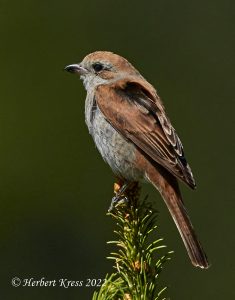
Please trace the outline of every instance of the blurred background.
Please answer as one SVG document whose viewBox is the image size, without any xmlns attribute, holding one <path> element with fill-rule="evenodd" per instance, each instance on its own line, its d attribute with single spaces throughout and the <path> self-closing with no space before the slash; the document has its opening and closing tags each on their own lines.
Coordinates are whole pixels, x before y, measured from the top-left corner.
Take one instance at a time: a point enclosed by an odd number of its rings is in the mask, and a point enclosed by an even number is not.
<svg viewBox="0 0 235 300">
<path fill-rule="evenodd" d="M 51 280 L 65 278 L 72 280 L 80 280 L 104 278 L 105 274 L 112 271 L 112 264 L 105 259 L 112 248 L 105 242 L 114 238 L 113 230 L 114 224 L 106 214 L 112 195 L 113 175 L 96 150 L 84 122 L 84 101 L 86 93 L 79 78 L 62 71 L 65 65 L 78 62 L 87 54 L 96 50 L 109 50 L 126 57 L 157 89 L 165 104 L 167 111 L 183 142 L 187 158 L 191 164 L 198 186 L 195 192 L 182 185 L 182 192 L 193 222 L 212 264 L 210 270 L 204 271 L 192 268 L 178 233 L 158 193 L 150 186 L 143 186 L 143 197 L 147 193 L 159 211 L 159 236 L 163 236 L 169 249 L 175 251 L 173 260 L 165 267 L 160 284 L 169 286 L 168 295 L 173 299 L 231 299 L 235 297 L 234 285 L 234 211 L 235 207 L 234 186 L 234 82 L 235 11 L 234 1 L 225 0 L 189 1 L 158 0 L 146 1 L 33 0 L 12 1 L 0 0 L 0 55 L 1 59 L 0 123 L 0 295 L 4 300 L 31 299 L 91 299 L 94 290 L 88 287 L 74 288 L 35 288 L 12 287 L 11 281 L 13 277 Z"/>
</svg>

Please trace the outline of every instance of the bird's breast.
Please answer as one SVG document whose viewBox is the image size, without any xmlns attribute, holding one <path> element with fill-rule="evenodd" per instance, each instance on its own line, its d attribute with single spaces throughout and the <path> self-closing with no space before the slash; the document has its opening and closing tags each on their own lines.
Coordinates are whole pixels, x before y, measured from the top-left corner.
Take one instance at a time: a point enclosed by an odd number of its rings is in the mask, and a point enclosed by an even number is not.
<svg viewBox="0 0 235 300">
<path fill-rule="evenodd" d="M 89 132 L 92 136 L 96 146 L 103 158 L 109 165 L 113 171 L 116 175 L 128 180 L 134 181 L 143 179 L 143 172 L 138 169 L 136 165 L 136 148 L 133 143 L 131 143 L 124 138 L 105 118 L 96 104 L 94 96 L 88 93 L 86 101 L 85 110 L 86 123 L 88 127 Z"/>
</svg>

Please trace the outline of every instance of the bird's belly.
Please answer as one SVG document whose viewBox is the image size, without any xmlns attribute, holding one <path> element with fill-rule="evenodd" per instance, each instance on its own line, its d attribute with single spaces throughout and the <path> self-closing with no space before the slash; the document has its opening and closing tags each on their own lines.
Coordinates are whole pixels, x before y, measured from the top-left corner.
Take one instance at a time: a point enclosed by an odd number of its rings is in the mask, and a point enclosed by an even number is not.
<svg viewBox="0 0 235 300">
<path fill-rule="evenodd" d="M 94 140 L 97 147 L 103 158 L 109 165 L 115 174 L 116 175 L 124 179 L 132 181 L 137 181 L 142 180 L 144 176 L 142 171 L 139 170 L 136 166 L 136 156 L 135 158 L 136 149 L 134 145 L 122 137 L 105 119 L 101 112 L 97 110 L 94 117 L 92 124 L 92 129 L 90 132 Z"/>
</svg>

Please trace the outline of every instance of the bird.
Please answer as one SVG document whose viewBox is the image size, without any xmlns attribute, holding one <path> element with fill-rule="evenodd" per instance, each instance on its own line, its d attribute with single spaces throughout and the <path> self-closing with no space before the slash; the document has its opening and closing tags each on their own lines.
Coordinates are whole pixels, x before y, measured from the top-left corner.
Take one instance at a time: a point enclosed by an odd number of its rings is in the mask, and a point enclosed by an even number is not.
<svg viewBox="0 0 235 300">
<path fill-rule="evenodd" d="M 147 181 L 155 187 L 162 197 L 175 223 L 193 265 L 202 269 L 206 269 L 210 266 L 208 259 L 198 239 L 185 207 L 180 190 L 178 180 L 182 181 L 191 188 L 195 190 L 196 184 L 191 169 L 185 157 L 182 143 L 165 111 L 164 105 L 156 90 L 127 59 L 117 54 L 107 51 L 98 51 L 88 54 L 80 63 L 70 64 L 65 67 L 66 71 L 79 75 L 87 92 L 85 103 L 85 119 L 89 132 L 93 139 L 97 148 L 104 160 L 111 168 L 117 179 L 116 192 L 121 191 L 130 183 Z"/>
</svg>

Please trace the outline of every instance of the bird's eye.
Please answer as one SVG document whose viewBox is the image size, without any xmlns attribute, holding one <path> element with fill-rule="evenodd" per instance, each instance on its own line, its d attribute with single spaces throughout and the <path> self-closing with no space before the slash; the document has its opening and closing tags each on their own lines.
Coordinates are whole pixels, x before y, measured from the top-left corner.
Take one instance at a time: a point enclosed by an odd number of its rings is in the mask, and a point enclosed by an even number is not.
<svg viewBox="0 0 235 300">
<path fill-rule="evenodd" d="M 96 71 L 94 72 L 99 72 L 103 69 L 103 65 L 100 63 L 95 63 L 92 65 L 94 70 Z"/>
</svg>

